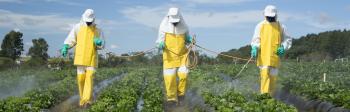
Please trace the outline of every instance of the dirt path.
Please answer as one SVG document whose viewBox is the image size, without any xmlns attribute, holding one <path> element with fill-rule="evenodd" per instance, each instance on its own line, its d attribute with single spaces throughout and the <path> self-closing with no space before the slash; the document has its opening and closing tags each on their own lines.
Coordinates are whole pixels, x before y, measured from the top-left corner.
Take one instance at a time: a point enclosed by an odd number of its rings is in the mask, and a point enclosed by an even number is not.
<svg viewBox="0 0 350 112">
<path fill-rule="evenodd" d="M 79 109 L 79 105 L 78 107 L 79 101 L 79 94 L 72 96 L 66 100 L 61 103 L 50 109 L 51 112 L 70 112 L 71 110 L 82 111 L 85 109 Z M 110 79 L 107 79 L 101 82 L 97 85 L 94 88 L 93 96 L 94 98 L 92 99 L 96 100 L 96 96 L 98 96 L 99 92 L 109 85 L 115 81 L 118 81 L 119 79 L 123 79 L 121 78 L 127 74 L 122 74 L 117 76 L 116 76 Z"/>
<path fill-rule="evenodd" d="M 144 76 L 143 80 L 143 84 L 141 88 L 141 92 L 140 96 L 137 101 L 136 111 L 134 112 L 141 112 L 143 108 L 144 103 L 143 94 L 144 96 L 144 91 L 146 88 L 148 82 Z"/>
</svg>

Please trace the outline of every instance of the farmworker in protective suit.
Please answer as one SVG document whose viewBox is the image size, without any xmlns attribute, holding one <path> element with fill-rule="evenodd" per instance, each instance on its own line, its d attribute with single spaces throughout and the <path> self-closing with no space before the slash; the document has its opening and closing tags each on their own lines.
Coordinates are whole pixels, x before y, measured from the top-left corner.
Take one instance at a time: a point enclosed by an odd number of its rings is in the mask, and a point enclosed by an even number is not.
<svg viewBox="0 0 350 112">
<path fill-rule="evenodd" d="M 93 75 L 98 64 L 98 54 L 97 50 L 104 48 L 104 39 L 102 31 L 97 26 L 95 23 L 95 17 L 93 9 L 87 9 L 83 14 L 80 23 L 76 24 L 70 32 L 67 38 L 65 39 L 63 48 L 61 49 L 61 53 L 64 57 L 67 56 L 68 50 L 69 49 L 75 46 L 74 65 L 77 66 L 77 81 L 79 89 L 80 101 L 79 103 L 80 107 L 90 105 L 92 100 L 93 82 Z"/>
<path fill-rule="evenodd" d="M 257 65 L 260 69 L 260 78 L 261 82 L 260 89 L 261 94 L 268 93 L 273 95 L 276 85 L 278 70 L 280 63 L 280 58 L 285 54 L 285 50 L 287 50 L 291 47 L 292 43 L 292 39 L 286 34 L 285 26 L 280 23 L 277 19 L 277 11 L 276 7 L 272 5 L 267 5 L 264 11 L 265 20 L 262 21 L 256 26 L 253 38 L 251 44 L 252 49 L 251 52 L 252 57 L 257 58 Z"/>
<path fill-rule="evenodd" d="M 188 48 L 185 46 L 193 42 L 193 38 L 189 35 L 189 31 L 187 26 L 180 12 L 179 8 L 170 8 L 167 15 L 164 18 L 160 25 L 158 38 L 156 42 L 158 48 L 163 51 L 163 70 L 165 86 L 166 91 L 167 101 L 177 103 L 178 99 L 183 101 L 184 97 L 186 88 L 186 83 L 187 77 L 189 70 L 187 67 L 188 61 Z"/>
</svg>

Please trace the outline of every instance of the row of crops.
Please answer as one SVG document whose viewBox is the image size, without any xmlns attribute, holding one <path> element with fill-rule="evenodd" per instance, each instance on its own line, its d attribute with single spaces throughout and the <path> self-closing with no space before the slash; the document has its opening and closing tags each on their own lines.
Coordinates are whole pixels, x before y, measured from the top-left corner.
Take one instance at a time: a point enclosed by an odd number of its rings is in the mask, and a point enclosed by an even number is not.
<svg viewBox="0 0 350 112">
<path fill-rule="evenodd" d="M 294 94 L 302 96 L 306 99 L 313 100 L 317 100 L 331 103 L 336 107 L 341 107 L 345 108 L 350 109 L 350 81 L 349 83 L 350 78 L 349 74 L 350 74 L 350 63 L 321 63 L 323 64 L 315 63 L 310 63 L 306 64 L 294 64 L 287 69 L 294 72 L 290 72 L 291 76 L 287 76 L 285 81 L 283 84 Z M 329 108 L 333 108 L 333 106 L 328 104 Z M 321 106 L 326 106 L 325 104 Z M 318 102 L 321 103 L 323 102 Z"/>
<path fill-rule="evenodd" d="M 103 91 L 98 97 L 96 102 L 93 104 L 89 110 L 93 112 L 100 111 L 119 111 L 123 112 L 132 111 L 136 111 L 136 110 L 144 112 L 159 112 L 163 111 L 163 101 L 164 99 L 163 94 L 163 90 L 161 84 L 159 68 L 147 69 L 146 68 L 130 71 L 128 73 L 123 79 L 114 83 Z M 141 108 L 137 108 L 138 102 L 139 100 L 143 100 L 144 103 Z"/>
<path fill-rule="evenodd" d="M 258 94 L 255 92 L 250 91 L 250 94 L 245 94 L 235 89 L 237 87 L 233 86 L 239 83 L 235 83 L 234 80 L 228 81 L 230 80 L 225 80 L 222 76 L 218 75 L 218 71 L 211 72 L 207 70 L 203 69 L 198 69 L 200 70 L 195 70 L 191 72 L 191 82 L 190 88 L 198 88 L 197 93 L 201 95 L 206 105 L 211 107 L 211 110 L 215 111 L 226 112 L 239 111 L 252 112 L 279 111 L 290 112 L 294 112 L 297 110 L 293 106 L 287 105 L 282 102 L 278 101 L 274 99 L 270 96 L 266 94 Z M 200 111 L 204 111 L 206 110 L 201 110 L 197 108 L 193 110 Z M 225 66 L 221 66 L 220 68 Z"/>
<path fill-rule="evenodd" d="M 73 95 L 77 93 L 76 79 L 75 70 L 65 70 L 57 74 L 53 72 L 51 72 L 55 75 L 60 75 L 65 77 L 65 78 L 55 83 L 50 84 L 46 87 L 40 87 L 29 91 L 24 94 L 25 95 L 19 96 L 9 97 L 0 101 L 0 112 L 5 112 L 12 111 L 10 112 L 27 111 L 39 111 L 46 110 L 58 104 Z M 96 82 L 98 82 L 111 77 L 117 74 L 121 74 L 122 71 L 123 73 L 123 69 L 100 69 L 96 74 L 96 79 L 95 77 Z"/>
<path fill-rule="evenodd" d="M 71 72 L 66 70 L 62 71 L 58 71 L 54 72 L 48 69 L 35 70 L 31 69 L 7 69 L 9 70 L 1 71 L 0 74 L 0 100 L 9 96 L 19 96 L 24 94 L 28 91 L 34 88 L 43 87 L 44 87 L 52 83 L 54 83 L 63 80 L 66 76 L 67 75 L 64 73 Z"/>
<path fill-rule="evenodd" d="M 114 82 L 114 83 L 101 92 L 96 101 L 88 110 L 93 112 L 96 111 L 134 111 L 153 112 L 164 111 L 164 97 L 161 73 L 159 72 L 160 68 L 143 68 L 141 69 L 128 71 L 127 75 L 119 81 Z M 194 108 L 188 108 L 189 111 L 207 111 L 211 109 L 214 111 L 279 111 L 297 111 L 294 107 L 285 104 L 281 102 L 274 99 L 268 95 L 250 94 L 255 97 L 253 99 L 248 97 L 228 86 L 225 86 L 225 84 L 230 83 L 224 80 L 220 77 L 216 75 L 218 72 L 208 72 L 198 69 L 191 72 L 189 81 L 190 83 L 189 91 L 194 88 L 199 88 L 200 92 L 197 93 L 201 96 L 205 102 L 206 107 L 204 108 L 198 106 Z M 144 103 L 141 109 L 138 106 L 138 102 L 141 98 Z M 221 88 L 223 90 L 218 90 Z"/>
<path fill-rule="evenodd" d="M 162 80 L 160 73 L 160 68 L 151 67 L 153 68 L 134 69 L 129 67 L 130 68 L 118 68 L 120 69 L 112 68 L 105 68 L 99 69 L 95 75 L 95 82 L 99 82 L 106 79 L 111 78 L 124 73 L 125 75 L 120 81 L 116 81 L 101 92 L 94 103 L 87 111 L 104 111 L 108 110 L 113 111 L 132 111 L 138 109 L 145 112 L 163 111 L 163 99 L 164 101 L 163 93 Z M 11 111 L 15 112 L 18 111 L 45 111 L 61 103 L 65 100 L 74 95 L 77 94 L 77 88 L 76 83 L 75 70 L 65 70 L 60 72 L 56 75 L 61 75 L 66 76 L 62 80 L 45 87 L 37 88 L 29 91 L 22 96 L 13 97 L 9 97 L 0 101 L 0 112 L 4 112 Z M 138 100 L 142 100 L 143 104 L 138 104 Z M 141 106 L 141 108 L 137 108 L 136 109 L 137 105 Z M 75 111 L 73 108 L 71 111 Z"/>
<path fill-rule="evenodd" d="M 300 97 L 305 100 L 306 104 L 308 104 L 306 101 L 313 101 L 317 107 L 308 107 L 307 111 L 316 110 L 312 108 L 318 108 L 322 107 L 326 110 L 336 109 L 340 110 L 344 110 L 340 108 L 350 109 L 350 74 L 350 63 L 336 63 L 332 62 L 324 63 L 298 63 L 284 62 L 280 69 L 278 82 L 279 84 L 280 90 L 285 90 L 290 92 L 290 94 Z M 204 67 L 207 69 L 210 67 L 214 68 L 214 72 L 215 71 L 222 73 L 233 78 L 237 78 L 239 80 L 243 82 L 249 82 L 247 83 L 243 83 L 243 87 L 235 88 L 242 92 L 249 93 L 251 91 L 242 90 L 242 88 L 254 91 L 258 91 L 259 73 L 258 68 L 254 65 L 249 65 L 246 69 L 240 76 L 236 76 L 242 65 L 215 65 L 213 66 L 208 66 Z"/>
<path fill-rule="evenodd" d="M 204 65 L 192 70 L 189 74 L 186 96 L 184 106 L 178 105 L 177 110 L 181 107 L 182 111 L 197 111 L 195 112 L 210 111 L 228 112 L 237 111 L 250 112 L 273 111 L 294 112 L 301 109 L 294 107 L 294 103 L 288 103 L 272 97 L 266 94 L 259 94 L 259 70 L 254 64 L 250 64 L 241 75 L 237 76 L 238 71 L 241 69 L 242 65 L 224 64 L 216 65 Z M 92 112 L 101 111 L 131 111 L 156 112 L 169 111 L 165 98 L 163 79 L 161 71 L 161 67 L 141 67 L 112 68 L 99 68 L 95 76 L 95 84 L 104 80 L 123 74 L 122 78 L 113 82 L 101 91 L 98 94 L 94 102 L 90 107 L 83 110 Z M 350 76 L 348 75 L 350 71 L 350 64 L 344 63 L 296 63 L 284 62 L 281 68 L 278 82 L 280 91 L 286 89 L 292 94 L 307 100 L 317 100 L 331 103 L 336 107 L 349 109 L 350 99 Z M 8 97 L 0 101 L 0 112 L 4 111 L 45 111 L 59 104 L 68 98 L 77 94 L 77 91 L 75 70 L 52 71 L 52 73 L 58 76 L 52 76 L 56 81 L 47 85 L 31 90 L 20 96 Z M 72 109 L 69 111 L 81 111 L 78 109 Z M 324 83 L 324 73 L 327 77 Z"/>
</svg>

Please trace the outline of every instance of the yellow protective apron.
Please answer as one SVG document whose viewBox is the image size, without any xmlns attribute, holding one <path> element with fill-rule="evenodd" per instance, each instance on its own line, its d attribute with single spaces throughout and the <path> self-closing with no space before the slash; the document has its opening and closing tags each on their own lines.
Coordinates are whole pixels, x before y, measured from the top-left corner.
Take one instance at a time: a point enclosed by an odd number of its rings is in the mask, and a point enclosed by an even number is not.
<svg viewBox="0 0 350 112">
<path fill-rule="evenodd" d="M 276 75 L 278 74 L 272 75 L 270 73 L 270 67 L 277 68 L 279 67 L 279 58 L 276 52 L 281 43 L 281 27 L 279 23 L 277 22 L 269 23 L 265 21 L 262 26 L 260 30 L 260 48 L 257 65 L 260 66 L 266 66 L 262 68 L 261 67 L 260 74 L 261 81 L 260 90 L 261 94 L 268 93 L 272 94 L 273 95 L 275 88 L 277 78 Z"/>
<path fill-rule="evenodd" d="M 175 35 L 177 34 L 166 33 L 165 38 L 165 48 L 163 52 L 163 63 L 164 69 L 169 69 L 178 68 L 182 66 L 186 66 L 188 62 L 187 58 L 188 54 L 187 55 L 188 50 L 186 47 L 185 38 L 185 34 L 181 34 Z M 167 101 L 177 101 L 177 96 L 184 96 L 185 94 L 186 83 L 187 75 L 186 73 L 175 72 L 175 73 L 168 74 L 164 74 L 164 80 L 167 96 Z M 177 80 L 176 82 L 177 75 L 179 78 L 179 83 L 177 86 Z"/>
<path fill-rule="evenodd" d="M 96 26 L 81 26 L 76 38 L 76 44 L 74 61 L 74 65 L 79 66 L 93 67 L 97 67 L 97 53 L 96 48 L 94 42 L 94 37 L 98 36 L 99 35 L 97 31 Z M 79 104 L 81 106 L 85 105 L 83 104 L 91 103 L 92 98 L 93 78 L 94 71 L 92 70 L 86 70 L 86 74 L 78 74 L 77 77 L 77 83 L 78 83 L 80 99 Z"/>
<path fill-rule="evenodd" d="M 74 65 L 88 66 L 93 67 L 97 67 L 97 53 L 95 45 L 93 40 L 96 35 L 97 37 L 98 33 L 98 32 L 95 26 L 81 26 L 76 38 L 76 44 L 74 61 Z"/>
<path fill-rule="evenodd" d="M 187 66 L 188 62 L 188 59 L 187 61 L 188 53 L 187 55 L 188 50 L 186 47 L 185 38 L 185 34 L 181 34 L 175 35 L 177 34 L 166 33 L 165 38 L 165 48 L 163 52 L 163 63 L 164 69 L 170 68 L 174 68 L 183 66 Z"/>
<path fill-rule="evenodd" d="M 257 65 L 260 66 L 267 66 L 276 67 L 276 69 L 279 65 L 279 57 L 276 52 L 281 43 L 281 30 L 280 25 L 278 22 L 268 23 L 266 20 L 262 25 L 260 31 L 260 50 L 258 54 L 258 58 Z"/>
</svg>

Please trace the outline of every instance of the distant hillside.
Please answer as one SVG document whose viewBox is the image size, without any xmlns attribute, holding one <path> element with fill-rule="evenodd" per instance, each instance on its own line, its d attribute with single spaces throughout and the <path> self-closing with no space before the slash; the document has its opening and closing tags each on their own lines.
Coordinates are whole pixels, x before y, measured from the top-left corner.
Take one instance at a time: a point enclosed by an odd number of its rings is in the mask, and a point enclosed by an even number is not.
<svg viewBox="0 0 350 112">
<path fill-rule="evenodd" d="M 293 39 L 293 43 L 292 48 L 287 51 L 286 58 L 290 59 L 294 59 L 298 58 L 305 61 L 312 61 L 329 60 L 333 60 L 339 58 L 343 58 L 350 57 L 350 31 L 346 30 L 333 30 L 335 31 L 330 31 L 322 32 L 318 34 L 309 34 L 305 36 L 303 36 L 298 39 Z M 247 59 L 250 55 L 250 46 L 248 45 L 242 47 L 238 49 L 232 49 L 226 52 L 222 52 L 222 53 L 242 57 L 246 57 Z M 225 60 L 227 61 L 228 59 L 220 56 L 216 57 L 220 60 Z"/>
<path fill-rule="evenodd" d="M 287 57 L 293 59 L 297 58 L 298 56 L 300 59 L 309 60 L 332 60 L 338 58 L 342 58 L 350 56 L 350 31 L 344 30 L 343 31 L 339 30 L 334 30 L 336 31 L 330 31 L 324 32 L 317 34 L 309 34 L 298 39 L 293 40 L 293 46 L 288 52 Z"/>
</svg>

